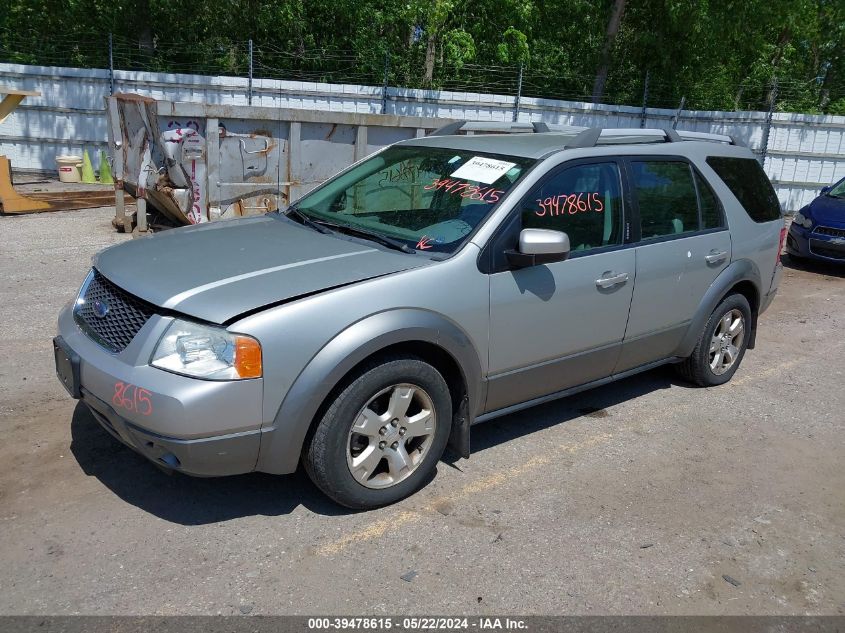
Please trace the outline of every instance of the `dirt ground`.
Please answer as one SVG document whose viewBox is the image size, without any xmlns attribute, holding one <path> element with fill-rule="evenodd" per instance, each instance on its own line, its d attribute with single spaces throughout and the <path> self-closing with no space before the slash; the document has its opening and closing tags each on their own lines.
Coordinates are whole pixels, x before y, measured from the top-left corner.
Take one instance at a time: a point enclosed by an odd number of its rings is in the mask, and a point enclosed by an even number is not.
<svg viewBox="0 0 845 633">
<path fill-rule="evenodd" d="M 440 464 L 436 478 L 413 498 L 375 512 L 349 513 L 325 500 L 301 473 L 283 478 L 256 474 L 215 480 L 168 476 L 113 440 L 63 391 L 54 376 L 51 343 L 59 307 L 73 297 L 97 250 L 126 238 L 110 228 L 111 209 L 0 218 L 0 496 L 0 614 L 845 614 L 845 388 L 845 267 L 788 267 L 776 302 L 761 320 L 758 343 L 729 385 L 711 389 L 691 388 L 666 368 L 474 427 L 472 459 Z"/>
</svg>

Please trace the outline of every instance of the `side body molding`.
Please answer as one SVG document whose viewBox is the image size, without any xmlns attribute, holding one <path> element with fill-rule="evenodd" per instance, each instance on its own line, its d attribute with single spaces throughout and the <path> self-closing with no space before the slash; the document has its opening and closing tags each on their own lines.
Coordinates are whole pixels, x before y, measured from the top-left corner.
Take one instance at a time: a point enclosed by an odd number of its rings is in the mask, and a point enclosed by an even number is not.
<svg viewBox="0 0 845 633">
<path fill-rule="evenodd" d="M 758 267 L 751 261 L 747 259 L 741 259 L 733 262 L 722 271 L 707 291 L 701 301 L 679 346 L 675 355 L 680 358 L 685 358 L 691 354 L 708 319 L 719 303 L 732 287 L 741 282 L 750 282 L 754 285 L 759 301 L 761 289 L 761 279 Z M 753 320 L 748 347 L 753 348 L 756 334 L 757 314 L 755 310 L 752 316 Z"/>
<path fill-rule="evenodd" d="M 413 342 L 423 342 L 438 346 L 452 357 L 462 373 L 467 390 L 466 425 L 467 433 L 473 417 L 479 410 L 484 398 L 481 367 L 478 354 L 470 339 L 460 327 L 443 315 L 423 309 L 404 308 L 383 312 L 367 317 L 351 325 L 328 342 L 312 359 L 299 375 L 286 395 L 272 425 L 262 429 L 260 451 L 256 470 L 276 474 L 292 473 L 296 470 L 304 441 L 315 415 L 327 396 L 349 371 L 370 356 L 392 345 Z"/>
</svg>

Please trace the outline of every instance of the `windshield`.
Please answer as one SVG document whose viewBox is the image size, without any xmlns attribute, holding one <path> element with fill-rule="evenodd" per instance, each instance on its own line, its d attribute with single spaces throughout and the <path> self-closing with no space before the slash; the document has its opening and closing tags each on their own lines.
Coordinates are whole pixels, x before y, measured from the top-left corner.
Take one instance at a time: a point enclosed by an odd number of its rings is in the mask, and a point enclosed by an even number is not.
<svg viewBox="0 0 845 633">
<path fill-rule="evenodd" d="M 361 232 L 374 234 L 398 241 L 402 246 L 434 254 L 450 254 L 458 250 L 473 231 L 535 161 L 518 157 L 484 154 L 468 151 L 416 146 L 394 146 L 365 161 L 304 197 L 294 206 L 297 211 L 313 221 Z"/>
<path fill-rule="evenodd" d="M 843 179 L 830 190 L 827 195 L 831 197 L 841 198 L 845 198 L 845 179 Z"/>
</svg>

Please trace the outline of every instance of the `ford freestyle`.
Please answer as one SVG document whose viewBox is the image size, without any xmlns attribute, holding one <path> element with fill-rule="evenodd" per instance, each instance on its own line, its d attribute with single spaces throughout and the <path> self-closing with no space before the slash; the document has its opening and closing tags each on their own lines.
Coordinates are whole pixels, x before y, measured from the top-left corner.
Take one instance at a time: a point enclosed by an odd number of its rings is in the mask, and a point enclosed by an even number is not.
<svg viewBox="0 0 845 633">
<path fill-rule="evenodd" d="M 292 473 L 301 463 L 316 485 L 338 503 L 353 508 L 372 508 L 397 501 L 424 485 L 448 444 L 466 458 L 470 454 L 470 425 L 671 362 L 690 381 L 708 388 L 729 381 L 754 343 L 759 315 L 769 306 L 778 287 L 784 224 L 775 192 L 752 153 L 728 137 L 657 130 L 590 130 L 554 133 L 462 135 L 457 124 L 431 136 L 394 144 L 346 169 L 281 212 L 173 230 L 114 246 L 99 253 L 75 300 L 61 311 L 54 346 L 57 375 L 73 397 L 81 399 L 108 432 L 161 467 L 193 475 L 212 476 L 251 472 Z"/>
</svg>

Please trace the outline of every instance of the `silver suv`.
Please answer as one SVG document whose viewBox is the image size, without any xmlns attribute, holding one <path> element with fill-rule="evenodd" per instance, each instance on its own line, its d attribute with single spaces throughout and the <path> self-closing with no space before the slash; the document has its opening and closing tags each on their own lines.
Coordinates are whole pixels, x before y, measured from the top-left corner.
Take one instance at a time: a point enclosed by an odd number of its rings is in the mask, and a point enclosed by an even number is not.
<svg viewBox="0 0 845 633">
<path fill-rule="evenodd" d="M 691 382 L 707 387 L 729 381 L 754 343 L 758 317 L 771 302 L 778 286 L 784 225 L 776 195 L 752 153 L 728 137 L 659 130 L 572 130 L 562 133 L 463 135 L 459 122 L 430 136 L 392 145 L 342 172 L 279 213 L 177 229 L 112 247 L 98 254 L 76 300 L 62 310 L 54 344 L 57 374 L 70 393 L 83 401 L 106 431 L 162 467 L 196 475 L 225 475 L 249 472 L 292 473 L 301 462 L 317 486 L 338 503 L 355 509 L 393 503 L 418 489 L 431 474 L 447 445 L 464 457 L 470 456 L 470 425 L 671 362 Z"/>
</svg>

